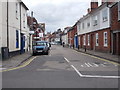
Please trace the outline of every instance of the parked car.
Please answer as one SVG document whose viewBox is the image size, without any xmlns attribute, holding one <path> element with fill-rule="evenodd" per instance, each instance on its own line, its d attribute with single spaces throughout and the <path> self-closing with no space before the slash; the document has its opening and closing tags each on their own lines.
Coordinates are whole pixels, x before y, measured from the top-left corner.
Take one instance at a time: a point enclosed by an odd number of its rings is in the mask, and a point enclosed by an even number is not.
<svg viewBox="0 0 120 90">
<path fill-rule="evenodd" d="M 50 46 L 49 42 L 43 41 L 37 41 L 33 42 L 33 55 L 35 55 L 39 53 L 41 54 L 45 54 L 48 55 L 49 54 Z"/>
</svg>

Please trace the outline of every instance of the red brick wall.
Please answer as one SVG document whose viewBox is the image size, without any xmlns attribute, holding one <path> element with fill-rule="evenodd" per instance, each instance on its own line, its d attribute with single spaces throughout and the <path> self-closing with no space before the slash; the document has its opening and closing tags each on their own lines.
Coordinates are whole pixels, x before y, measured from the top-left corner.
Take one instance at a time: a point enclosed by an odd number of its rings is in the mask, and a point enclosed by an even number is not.
<svg viewBox="0 0 120 90">
<path fill-rule="evenodd" d="M 111 8 L 111 31 L 116 31 L 114 30 L 120 31 L 120 21 L 118 21 L 118 4 L 116 4 L 112 7 Z M 115 54 L 119 54 L 120 56 L 120 33 L 116 33 L 116 43 L 113 44 L 117 46 L 114 47 L 116 47 L 116 51 Z"/>
<path fill-rule="evenodd" d="M 104 52 L 110 52 L 111 51 L 110 47 L 111 49 L 111 38 L 110 34 L 111 36 L 110 32 L 110 28 L 101 30 L 95 32 L 87 33 L 86 35 L 84 33 L 83 35 L 79 35 L 80 39 L 79 43 L 80 41 L 80 46 L 78 47 L 83 48 L 85 48 L 85 45 L 83 45 L 84 41 L 83 40 L 83 36 L 85 35 L 86 37 L 86 48 L 90 50 L 94 50 Z M 106 47 L 104 47 L 104 32 L 108 32 L 107 33 L 108 38 L 107 36 L 108 39 L 108 46 Z M 99 46 L 96 46 L 96 33 L 98 33 L 98 38 Z M 90 35 L 90 44 L 88 47 L 88 34 Z"/>
<path fill-rule="evenodd" d="M 114 5 L 111 9 L 111 30 L 120 30 L 120 21 L 118 21 L 118 4 Z"/>
</svg>

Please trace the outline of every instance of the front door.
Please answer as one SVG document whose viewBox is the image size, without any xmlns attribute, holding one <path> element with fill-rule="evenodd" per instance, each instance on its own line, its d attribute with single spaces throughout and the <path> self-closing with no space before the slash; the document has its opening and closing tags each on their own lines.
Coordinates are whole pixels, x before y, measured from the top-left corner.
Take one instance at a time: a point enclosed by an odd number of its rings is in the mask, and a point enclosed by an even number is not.
<svg viewBox="0 0 120 90">
<path fill-rule="evenodd" d="M 21 53 L 24 53 L 26 51 L 24 50 L 25 44 L 25 38 L 24 34 L 21 34 Z"/>
</svg>

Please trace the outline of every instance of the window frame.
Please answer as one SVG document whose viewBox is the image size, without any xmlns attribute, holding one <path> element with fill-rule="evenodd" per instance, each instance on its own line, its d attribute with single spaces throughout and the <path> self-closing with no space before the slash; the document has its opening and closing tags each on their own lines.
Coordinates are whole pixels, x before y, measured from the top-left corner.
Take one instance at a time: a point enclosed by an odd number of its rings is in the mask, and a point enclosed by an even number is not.
<svg viewBox="0 0 120 90">
<path fill-rule="evenodd" d="M 99 46 L 99 35 L 100 34 L 96 33 L 96 46 Z"/>
<path fill-rule="evenodd" d="M 107 47 L 108 45 L 108 33 L 106 32 L 102 33 L 104 34 L 104 47 Z M 106 41 L 107 41 L 107 42 L 106 43 Z"/>
<path fill-rule="evenodd" d="M 108 14 L 107 9 L 106 9 L 102 11 L 102 21 L 104 22 L 108 21 Z"/>
<path fill-rule="evenodd" d="M 93 26 L 97 26 L 98 24 L 98 16 L 96 14 L 93 18 Z"/>
<path fill-rule="evenodd" d="M 88 46 L 90 46 L 90 35 L 89 34 L 87 35 L 88 39 Z"/>
<path fill-rule="evenodd" d="M 18 19 L 19 14 L 18 16 L 19 8 L 19 3 L 16 3 L 16 13 L 15 11 L 16 15 L 16 19 Z"/>
<path fill-rule="evenodd" d="M 85 47 L 86 43 L 86 35 L 84 35 L 83 38 L 83 44 Z"/>
<path fill-rule="evenodd" d="M 118 21 L 120 21 L 120 0 L 118 3 Z"/>
</svg>

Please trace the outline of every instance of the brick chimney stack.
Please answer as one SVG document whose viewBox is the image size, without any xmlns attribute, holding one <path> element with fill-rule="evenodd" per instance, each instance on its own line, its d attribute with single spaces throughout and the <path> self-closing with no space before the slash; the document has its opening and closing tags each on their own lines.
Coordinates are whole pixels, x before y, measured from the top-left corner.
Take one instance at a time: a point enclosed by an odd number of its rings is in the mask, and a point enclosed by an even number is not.
<svg viewBox="0 0 120 90">
<path fill-rule="evenodd" d="M 107 3 L 108 5 L 116 1 L 114 0 L 102 0 L 102 4 Z"/>
<path fill-rule="evenodd" d="M 89 14 L 91 11 L 91 9 L 89 8 L 87 10 Z"/>
<path fill-rule="evenodd" d="M 98 2 L 96 2 L 96 0 L 93 2 L 92 0 L 91 5 L 91 11 L 92 11 L 97 8 L 98 8 Z"/>
</svg>

